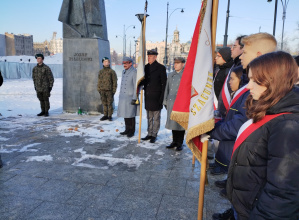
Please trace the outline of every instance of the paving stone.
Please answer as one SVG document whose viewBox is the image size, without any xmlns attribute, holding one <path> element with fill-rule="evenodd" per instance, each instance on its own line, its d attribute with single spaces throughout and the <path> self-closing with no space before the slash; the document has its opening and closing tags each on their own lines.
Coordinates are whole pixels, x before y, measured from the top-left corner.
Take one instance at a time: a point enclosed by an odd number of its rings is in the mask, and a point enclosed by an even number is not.
<svg viewBox="0 0 299 220">
<path fill-rule="evenodd" d="M 125 212 L 119 212 L 112 210 L 103 209 L 99 209 L 95 207 L 90 207 L 84 210 L 84 212 L 75 220 L 130 220 L 130 214 L 129 214 Z"/>
<path fill-rule="evenodd" d="M 30 220 L 56 220 L 77 219 L 78 216 L 83 212 L 84 208 L 85 207 L 69 205 L 65 204 L 49 202 L 43 202 L 42 204 L 35 209 L 27 216 L 23 219 Z"/>
<path fill-rule="evenodd" d="M 40 205 L 42 202 L 41 200 L 37 200 L 11 195 L 7 196 L 0 196 L 0 219 L 7 220 L 12 220 L 23 219 L 24 216 L 26 216 Z"/>
</svg>

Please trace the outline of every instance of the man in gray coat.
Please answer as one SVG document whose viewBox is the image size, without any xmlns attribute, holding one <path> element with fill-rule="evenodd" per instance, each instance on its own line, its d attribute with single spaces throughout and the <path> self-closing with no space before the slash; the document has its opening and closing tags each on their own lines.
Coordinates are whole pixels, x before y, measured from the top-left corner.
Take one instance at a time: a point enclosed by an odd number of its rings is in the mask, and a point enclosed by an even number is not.
<svg viewBox="0 0 299 220">
<path fill-rule="evenodd" d="M 165 90 L 163 104 L 167 110 L 167 119 L 166 123 L 165 128 L 172 130 L 172 134 L 173 140 L 171 144 L 165 147 L 168 148 L 176 148 L 177 151 L 181 151 L 183 148 L 183 143 L 185 131 L 183 127 L 181 126 L 176 122 L 170 119 L 170 117 L 176 97 L 180 83 L 184 68 L 185 63 L 185 59 L 181 57 L 176 57 L 178 58 L 174 58 L 174 67 L 175 71 L 171 72 L 168 77 Z"/>
<path fill-rule="evenodd" d="M 131 104 L 132 100 L 136 100 L 136 95 L 135 88 L 137 71 L 136 70 L 132 65 L 133 64 L 133 60 L 132 59 L 128 57 L 124 57 L 123 62 L 124 70 L 122 73 L 122 78 L 120 91 L 119 95 L 119 99 L 117 115 L 119 117 L 123 117 L 125 122 L 125 131 L 124 131 L 119 134 L 123 135 L 127 135 L 127 137 L 130 137 L 134 136 L 135 130 L 135 118 L 138 114 L 139 105 L 133 105 Z"/>
</svg>

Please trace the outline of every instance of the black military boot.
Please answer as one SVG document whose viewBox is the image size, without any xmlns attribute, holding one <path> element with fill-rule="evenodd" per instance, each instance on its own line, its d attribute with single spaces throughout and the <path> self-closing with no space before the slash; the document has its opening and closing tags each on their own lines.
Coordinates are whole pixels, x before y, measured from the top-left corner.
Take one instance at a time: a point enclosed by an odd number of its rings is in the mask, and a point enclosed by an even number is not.
<svg viewBox="0 0 299 220">
<path fill-rule="evenodd" d="M 174 142 L 173 142 L 169 145 L 165 147 L 168 148 L 173 148 L 177 146 L 178 145 Z"/>
<path fill-rule="evenodd" d="M 108 116 L 108 120 L 111 121 L 112 121 L 112 116 Z"/>
<path fill-rule="evenodd" d="M 177 144 L 176 151 L 180 151 L 183 150 L 183 144 Z"/>
<path fill-rule="evenodd" d="M 41 116 L 45 115 L 45 112 L 43 111 L 38 114 L 37 115 L 37 116 Z"/>
<path fill-rule="evenodd" d="M 108 116 L 105 116 L 105 115 L 99 120 L 103 121 L 108 119 Z"/>
<path fill-rule="evenodd" d="M 44 117 L 48 117 L 49 115 L 48 110 L 46 113 L 45 111 Z"/>
</svg>

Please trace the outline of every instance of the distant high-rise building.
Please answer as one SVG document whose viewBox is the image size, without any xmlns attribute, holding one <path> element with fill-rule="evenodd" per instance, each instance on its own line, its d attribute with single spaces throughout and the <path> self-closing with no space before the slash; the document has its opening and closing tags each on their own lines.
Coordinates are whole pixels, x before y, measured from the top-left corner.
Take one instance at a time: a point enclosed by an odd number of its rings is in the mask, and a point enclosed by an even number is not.
<svg viewBox="0 0 299 220">
<path fill-rule="evenodd" d="M 6 32 L 5 34 L 6 46 L 6 56 L 21 55 L 32 55 L 34 54 L 33 45 L 33 36 L 28 34 L 21 35 L 21 34 L 16 35 L 12 33 L 10 34 Z"/>
</svg>

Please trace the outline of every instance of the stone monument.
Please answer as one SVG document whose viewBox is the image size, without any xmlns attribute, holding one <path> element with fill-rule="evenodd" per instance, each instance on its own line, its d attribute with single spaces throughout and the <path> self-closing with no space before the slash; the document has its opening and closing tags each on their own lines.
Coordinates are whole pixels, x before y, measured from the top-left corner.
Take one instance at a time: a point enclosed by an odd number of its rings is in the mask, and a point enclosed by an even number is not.
<svg viewBox="0 0 299 220">
<path fill-rule="evenodd" d="M 76 112 L 79 108 L 90 113 L 95 113 L 101 111 L 100 103 L 101 104 L 99 92 L 97 90 L 97 85 L 98 73 L 102 65 L 101 59 L 104 57 L 110 57 L 110 47 L 107 34 L 107 30 L 104 0 L 63 0 L 61 9 L 58 20 L 63 23 L 63 110 L 69 112 Z"/>
</svg>

